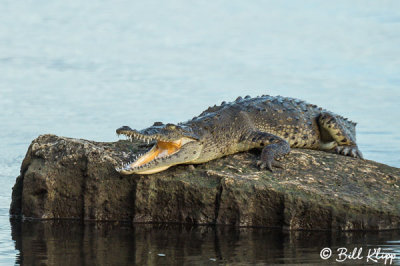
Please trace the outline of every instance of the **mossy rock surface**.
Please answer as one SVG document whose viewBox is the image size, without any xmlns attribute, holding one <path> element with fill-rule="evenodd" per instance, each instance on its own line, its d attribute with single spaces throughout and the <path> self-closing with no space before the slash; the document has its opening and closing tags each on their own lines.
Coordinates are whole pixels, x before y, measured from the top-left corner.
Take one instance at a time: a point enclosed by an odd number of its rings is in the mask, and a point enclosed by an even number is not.
<svg viewBox="0 0 400 266">
<path fill-rule="evenodd" d="M 400 169 L 367 160 L 362 160 L 320 151 L 293 149 L 289 155 L 282 159 L 283 169 L 277 169 L 273 172 L 259 170 L 255 164 L 259 154 L 255 151 L 236 154 L 195 166 L 179 165 L 154 175 L 121 175 L 113 168 L 131 160 L 133 155 L 132 150 L 138 152 L 147 150 L 149 146 L 134 142 L 123 141 L 105 143 L 47 135 L 42 135 L 32 142 L 22 163 L 21 172 L 13 189 L 12 202 L 10 211 L 11 215 L 44 219 L 75 218 L 89 220 L 127 220 L 135 222 L 166 222 L 200 224 L 226 224 L 240 226 L 255 226 L 276 227 L 288 229 L 378 230 L 400 228 Z"/>
</svg>

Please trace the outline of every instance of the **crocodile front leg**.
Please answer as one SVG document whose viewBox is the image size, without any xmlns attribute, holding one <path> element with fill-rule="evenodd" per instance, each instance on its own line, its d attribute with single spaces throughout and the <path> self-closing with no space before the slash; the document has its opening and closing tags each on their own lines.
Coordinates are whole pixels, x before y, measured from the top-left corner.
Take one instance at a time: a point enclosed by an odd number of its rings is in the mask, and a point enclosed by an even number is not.
<svg viewBox="0 0 400 266">
<path fill-rule="evenodd" d="M 266 168 L 271 171 L 273 166 L 282 168 L 281 164 L 276 161 L 276 160 L 290 152 L 290 146 L 288 142 L 281 138 L 275 135 L 269 133 L 257 131 L 252 131 L 251 133 L 241 138 L 241 144 L 253 148 L 262 148 L 260 160 L 256 161 L 261 170 Z"/>
</svg>

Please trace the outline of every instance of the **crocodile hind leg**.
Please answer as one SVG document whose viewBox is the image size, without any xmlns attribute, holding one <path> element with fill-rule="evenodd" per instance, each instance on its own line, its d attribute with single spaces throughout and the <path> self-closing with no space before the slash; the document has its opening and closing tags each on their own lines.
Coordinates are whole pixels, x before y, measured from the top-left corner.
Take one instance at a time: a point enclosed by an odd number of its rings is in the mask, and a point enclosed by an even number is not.
<svg viewBox="0 0 400 266">
<path fill-rule="evenodd" d="M 338 117 L 330 113 L 325 112 L 321 114 L 318 120 L 320 126 L 322 139 L 334 141 L 333 142 L 323 143 L 321 145 L 321 149 L 329 149 L 333 148 L 336 153 L 357 158 L 364 158 L 361 152 L 358 148 L 356 143 L 355 128 L 355 123 L 346 120 L 340 117 Z"/>
<path fill-rule="evenodd" d="M 282 168 L 281 164 L 275 160 L 277 160 L 290 152 L 290 146 L 288 142 L 281 138 L 275 135 L 268 133 L 257 131 L 253 131 L 249 134 L 244 136 L 241 140 L 241 144 L 251 148 L 262 148 L 260 160 L 257 161 L 257 165 L 262 169 L 266 168 L 271 171 L 273 166 L 277 167 Z"/>
</svg>

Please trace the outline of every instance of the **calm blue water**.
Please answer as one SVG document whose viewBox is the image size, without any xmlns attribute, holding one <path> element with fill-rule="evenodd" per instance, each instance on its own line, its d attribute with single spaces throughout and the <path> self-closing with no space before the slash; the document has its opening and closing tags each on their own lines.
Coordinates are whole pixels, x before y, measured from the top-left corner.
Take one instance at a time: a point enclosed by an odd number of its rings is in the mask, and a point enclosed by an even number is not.
<svg viewBox="0 0 400 266">
<path fill-rule="evenodd" d="M 237 96 L 269 94 L 297 97 L 319 105 L 358 122 L 358 143 L 366 158 L 400 167 L 400 104 L 400 1 L 248 1 L 167 1 L 81 1 L 20 1 L 2 0 L 0 4 L 0 251 L 0 263 L 13 264 L 20 252 L 11 237 L 11 228 L 8 218 L 11 190 L 28 146 L 32 139 L 44 133 L 103 141 L 116 141 L 115 129 L 126 124 L 136 128 L 143 128 L 155 121 L 172 122 L 184 121 L 198 114 L 208 106 L 227 100 L 234 100 Z M 381 239 L 382 244 L 399 239 Z"/>
</svg>

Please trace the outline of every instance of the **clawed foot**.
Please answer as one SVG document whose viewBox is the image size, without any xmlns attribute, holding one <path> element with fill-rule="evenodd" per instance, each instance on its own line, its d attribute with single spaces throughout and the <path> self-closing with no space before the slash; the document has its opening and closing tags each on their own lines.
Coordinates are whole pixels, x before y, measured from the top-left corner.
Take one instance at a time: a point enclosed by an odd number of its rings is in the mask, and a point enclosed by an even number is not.
<svg viewBox="0 0 400 266">
<path fill-rule="evenodd" d="M 363 159 L 363 156 L 361 152 L 358 148 L 357 146 L 337 146 L 335 149 L 335 153 L 347 156 L 351 156 L 351 157 Z"/>
<path fill-rule="evenodd" d="M 256 164 L 261 170 L 266 168 L 267 169 L 273 172 L 272 166 L 273 167 L 283 168 L 283 165 L 279 162 L 274 159 L 270 159 L 272 160 L 268 160 L 262 161 L 264 160 L 258 160 Z"/>
<path fill-rule="evenodd" d="M 283 167 L 280 162 L 275 161 L 278 160 L 290 152 L 290 147 L 289 143 L 283 140 L 279 140 L 279 142 L 271 144 L 263 148 L 259 161 L 257 161 L 257 165 L 261 169 L 265 169 L 265 168 L 272 172 L 273 171 L 272 167 L 275 166 L 273 167 L 283 168 Z"/>
</svg>

